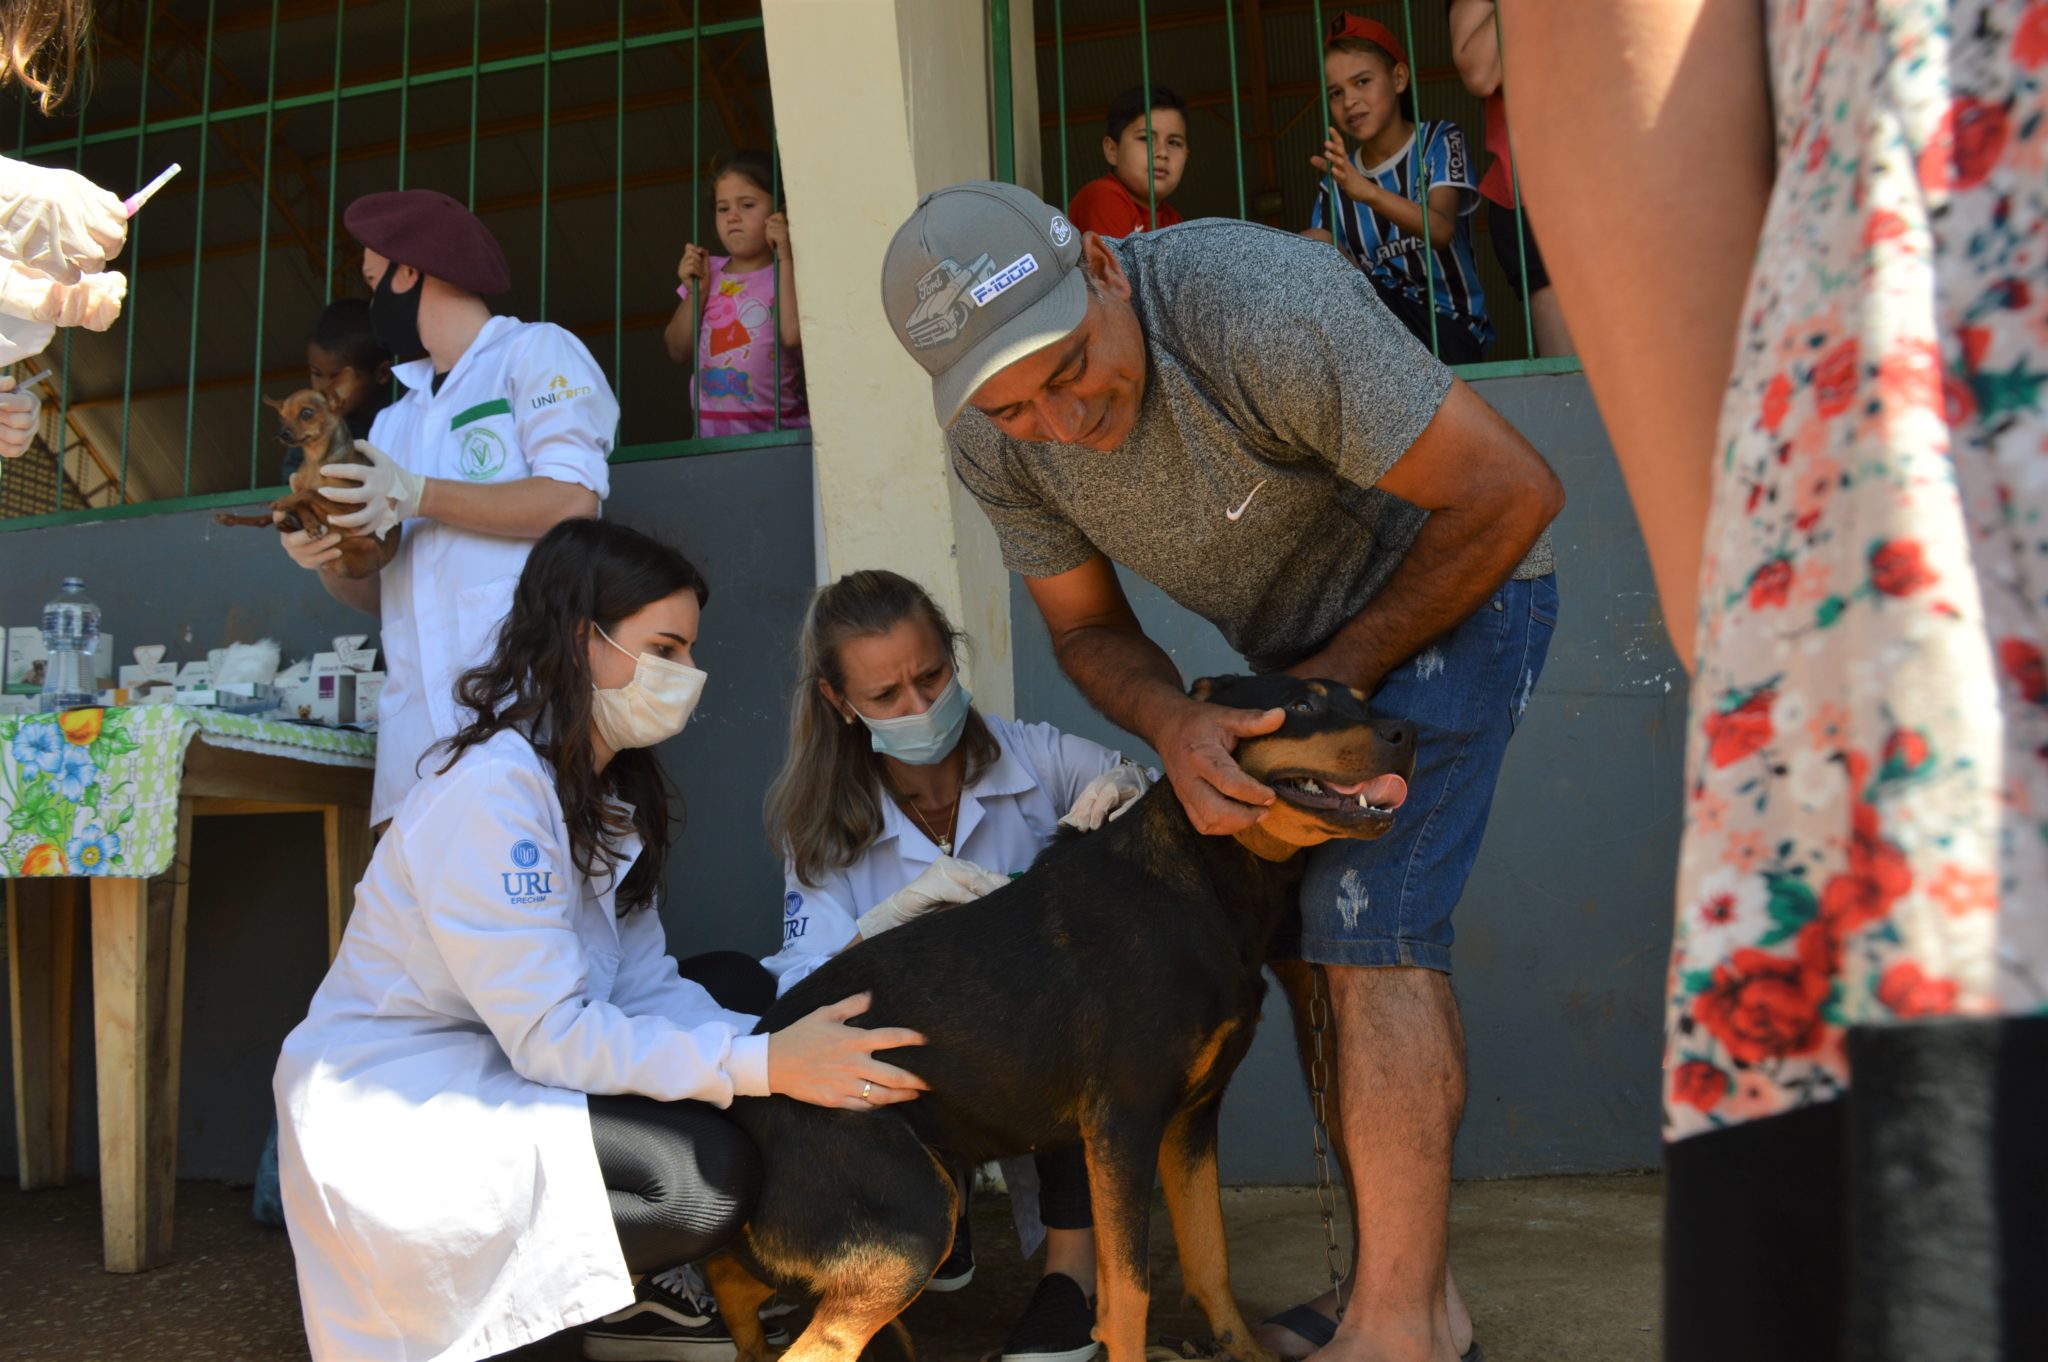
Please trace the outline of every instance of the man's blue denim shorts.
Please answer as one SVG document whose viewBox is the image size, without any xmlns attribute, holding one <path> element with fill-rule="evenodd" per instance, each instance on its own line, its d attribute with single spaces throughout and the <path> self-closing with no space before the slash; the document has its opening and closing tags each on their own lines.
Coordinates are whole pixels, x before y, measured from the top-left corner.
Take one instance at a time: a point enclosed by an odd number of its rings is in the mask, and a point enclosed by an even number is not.
<svg viewBox="0 0 2048 1362">
<path fill-rule="evenodd" d="M 1478 855 L 1504 754 L 1541 673 L 1557 619 L 1558 593 L 1554 574 L 1507 583 L 1470 618 L 1387 676 L 1371 701 L 1374 712 L 1413 721 L 1418 728 L 1417 767 L 1392 832 L 1374 841 L 1335 840 L 1310 850 L 1297 919 L 1282 925 L 1273 942 L 1271 958 L 1366 967 L 1414 966 L 1450 973 L 1452 914 Z"/>
</svg>

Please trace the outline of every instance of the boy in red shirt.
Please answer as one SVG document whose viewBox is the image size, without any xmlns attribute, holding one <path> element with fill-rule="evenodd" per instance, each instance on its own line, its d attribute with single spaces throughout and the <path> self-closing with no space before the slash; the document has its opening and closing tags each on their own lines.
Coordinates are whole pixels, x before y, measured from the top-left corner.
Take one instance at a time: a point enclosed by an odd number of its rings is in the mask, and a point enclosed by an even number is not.
<svg viewBox="0 0 2048 1362">
<path fill-rule="evenodd" d="M 1081 188 L 1072 199 L 1066 214 L 1075 227 L 1117 239 L 1135 231 L 1168 227 L 1182 221 L 1181 215 L 1166 201 L 1178 187 L 1185 169 L 1188 144 L 1184 101 L 1167 86 L 1150 87 L 1150 146 L 1147 141 L 1147 91 L 1140 85 L 1123 90 L 1109 106 L 1102 149 L 1111 171 Z"/>
</svg>

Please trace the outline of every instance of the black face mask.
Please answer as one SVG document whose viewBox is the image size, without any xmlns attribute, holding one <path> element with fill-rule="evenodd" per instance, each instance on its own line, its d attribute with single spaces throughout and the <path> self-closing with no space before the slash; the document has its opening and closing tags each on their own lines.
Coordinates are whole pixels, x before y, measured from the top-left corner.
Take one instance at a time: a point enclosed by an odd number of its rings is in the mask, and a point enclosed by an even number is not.
<svg viewBox="0 0 2048 1362">
<path fill-rule="evenodd" d="M 369 320 L 372 336 L 379 346 L 401 359 L 422 354 L 426 349 L 418 328 L 418 315 L 423 289 L 424 277 L 418 277 L 409 292 L 399 293 L 392 288 L 398 266 L 395 262 L 388 266 L 374 291 L 369 308 Z"/>
</svg>

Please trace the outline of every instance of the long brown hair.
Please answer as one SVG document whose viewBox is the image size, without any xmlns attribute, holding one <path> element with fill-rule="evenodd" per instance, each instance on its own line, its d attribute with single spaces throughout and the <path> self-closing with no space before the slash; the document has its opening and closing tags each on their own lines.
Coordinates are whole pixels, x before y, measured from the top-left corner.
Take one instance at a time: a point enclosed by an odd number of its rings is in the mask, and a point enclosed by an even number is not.
<svg viewBox="0 0 2048 1362">
<path fill-rule="evenodd" d="M 70 94 L 82 66 L 89 69 L 88 51 L 93 25 L 93 0 L 0 0 L 0 88 L 10 80 L 17 80 L 36 97 L 40 112 L 47 115 Z"/>
<path fill-rule="evenodd" d="M 827 872 L 852 864 L 881 833 L 885 759 L 874 751 L 866 725 L 848 723 L 819 690 L 820 679 L 844 696 L 843 645 L 853 639 L 885 634 L 906 618 L 922 618 L 932 627 L 957 669 L 962 636 L 922 586 L 892 571 L 868 570 L 849 574 L 814 593 L 798 642 L 798 678 L 791 704 L 786 760 L 767 794 L 765 816 L 769 841 L 792 859 L 800 881 L 817 886 Z M 970 709 L 960 742 L 964 757 L 963 788 L 974 783 L 1000 757 L 1000 748 L 978 711 Z"/>
<path fill-rule="evenodd" d="M 593 679 L 587 654 L 591 623 L 608 631 L 649 604 L 689 589 L 701 607 L 708 601 L 709 588 L 693 563 L 667 544 L 614 522 L 574 518 L 557 525 L 537 542 L 520 575 L 512 606 L 487 661 L 458 678 L 457 701 L 476 715 L 468 725 L 432 750 L 446 752 L 445 773 L 464 752 L 509 728 L 525 737 L 550 767 L 569 833 L 575 870 L 590 880 L 610 876 L 620 859 L 614 843 L 630 826 L 642 839 L 643 851 L 618 888 L 615 907 L 620 916 L 651 903 L 662 882 L 673 823 L 680 823 L 680 803 L 650 749 L 620 750 L 601 773 L 595 769 L 591 748 Z M 610 802 L 613 798 L 634 806 L 630 824 Z"/>
</svg>

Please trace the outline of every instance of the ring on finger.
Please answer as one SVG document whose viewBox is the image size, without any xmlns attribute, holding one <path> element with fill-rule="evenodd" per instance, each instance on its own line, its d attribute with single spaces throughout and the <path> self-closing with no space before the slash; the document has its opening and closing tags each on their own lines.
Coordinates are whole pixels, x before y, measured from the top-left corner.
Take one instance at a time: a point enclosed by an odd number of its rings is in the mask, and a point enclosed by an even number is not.
<svg viewBox="0 0 2048 1362">
<path fill-rule="evenodd" d="M 861 1100 L 865 1101 L 869 1100 L 872 1087 L 872 1081 L 864 1081 L 860 1094 Z"/>
</svg>

